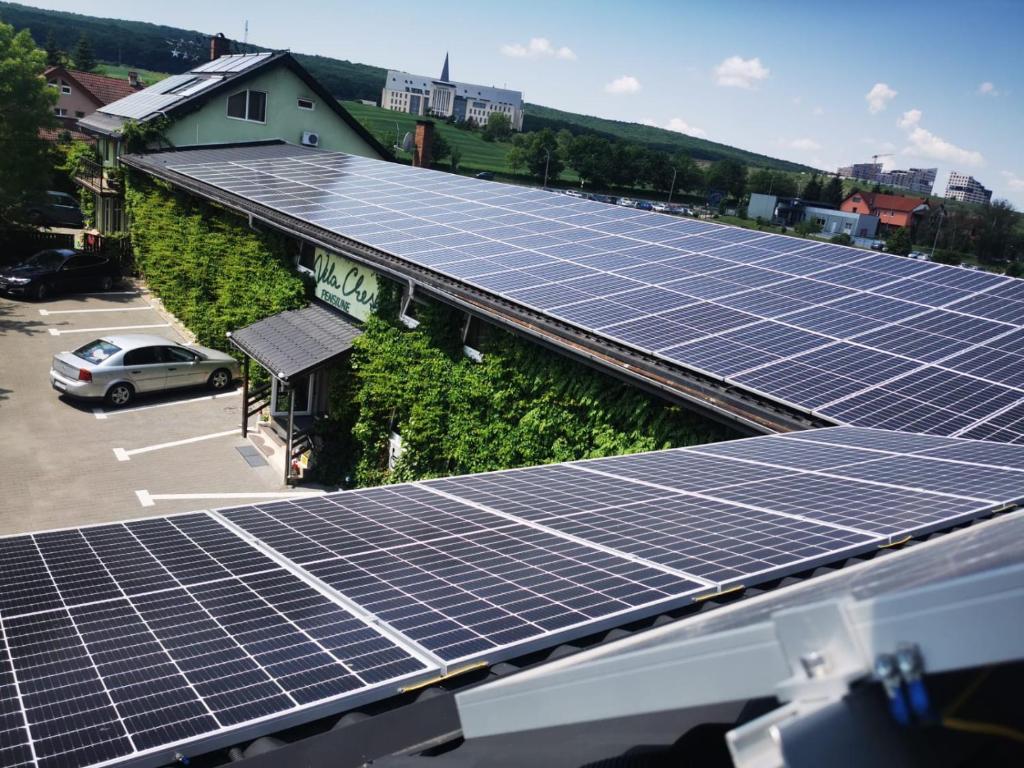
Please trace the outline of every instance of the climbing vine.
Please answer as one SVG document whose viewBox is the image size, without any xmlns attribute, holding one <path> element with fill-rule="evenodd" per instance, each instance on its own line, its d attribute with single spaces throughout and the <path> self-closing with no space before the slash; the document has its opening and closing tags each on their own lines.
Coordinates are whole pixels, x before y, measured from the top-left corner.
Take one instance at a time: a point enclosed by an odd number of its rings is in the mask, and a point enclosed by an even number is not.
<svg viewBox="0 0 1024 768">
<path fill-rule="evenodd" d="M 302 277 L 293 269 L 291 241 L 276 233 L 250 230 L 244 220 L 135 174 L 130 174 L 126 183 L 126 209 L 131 221 L 130 233 L 137 268 L 168 309 L 195 333 L 201 344 L 228 351 L 227 333 L 275 313 L 304 306 L 308 290 Z"/>
</svg>

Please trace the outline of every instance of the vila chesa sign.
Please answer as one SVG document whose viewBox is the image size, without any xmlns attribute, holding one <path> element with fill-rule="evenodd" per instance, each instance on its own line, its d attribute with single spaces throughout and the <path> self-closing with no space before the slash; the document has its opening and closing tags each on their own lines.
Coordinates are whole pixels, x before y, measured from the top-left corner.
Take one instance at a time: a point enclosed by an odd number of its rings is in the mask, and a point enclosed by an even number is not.
<svg viewBox="0 0 1024 768">
<path fill-rule="evenodd" d="M 315 252 L 314 270 L 316 282 L 316 297 L 359 320 L 365 320 L 376 307 L 378 296 L 378 280 L 374 272 L 339 255 L 317 248 Z"/>
</svg>

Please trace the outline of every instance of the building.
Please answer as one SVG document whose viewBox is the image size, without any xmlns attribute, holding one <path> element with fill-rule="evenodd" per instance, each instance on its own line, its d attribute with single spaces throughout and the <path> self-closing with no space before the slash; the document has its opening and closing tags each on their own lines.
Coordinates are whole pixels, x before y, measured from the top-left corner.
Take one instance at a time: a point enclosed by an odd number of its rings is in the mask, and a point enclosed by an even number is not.
<svg viewBox="0 0 1024 768">
<path fill-rule="evenodd" d="M 845 234 L 852 238 L 862 238 L 871 239 L 876 236 L 880 218 L 876 215 L 808 206 L 803 209 L 804 221 L 815 221 L 821 228 L 821 233 L 827 235 Z"/>
<path fill-rule="evenodd" d="M 877 217 L 880 226 L 890 229 L 912 227 L 916 224 L 917 220 L 929 210 L 928 202 L 925 198 L 907 197 L 878 193 L 854 192 L 841 203 L 840 210 L 849 213 L 859 213 Z"/>
<path fill-rule="evenodd" d="M 991 202 L 992 191 L 986 188 L 972 176 L 960 173 L 954 170 L 950 174 L 947 184 L 945 196 L 963 202 L 987 205 Z"/>
<path fill-rule="evenodd" d="M 938 169 L 934 168 L 921 169 L 916 167 L 905 170 L 895 170 L 884 172 L 878 178 L 881 185 L 928 195 L 932 194 L 934 184 Z"/>
<path fill-rule="evenodd" d="M 122 197 L 118 170 L 126 124 L 146 124 L 160 118 L 167 122 L 146 146 L 182 147 L 243 142 L 278 140 L 369 157 L 391 159 L 391 155 L 356 119 L 287 52 L 221 55 L 228 42 L 221 35 L 211 40 L 211 60 L 104 106 L 79 121 L 79 129 L 96 138 L 102 166 L 85 165 L 76 182 L 95 193 L 96 228 L 103 233 L 123 230 Z"/>
<path fill-rule="evenodd" d="M 135 72 L 130 72 L 127 79 L 104 76 L 94 73 L 68 69 L 63 66 L 51 66 L 45 70 L 44 75 L 49 86 L 58 91 L 58 99 L 53 109 L 55 115 L 60 121 L 62 130 L 75 131 L 78 120 L 87 117 L 99 109 L 143 89 L 144 85 Z"/>
<path fill-rule="evenodd" d="M 523 94 L 519 91 L 453 81 L 449 79 L 449 61 L 446 54 L 440 78 L 435 78 L 389 69 L 381 98 L 381 106 L 386 109 L 422 116 L 432 115 L 461 122 L 472 119 L 478 125 L 486 125 L 490 116 L 495 113 L 502 113 L 508 116 L 513 130 L 521 131 L 523 123 Z"/>
<path fill-rule="evenodd" d="M 889 187 L 906 190 L 931 196 L 938 168 L 923 168 L 897 169 L 884 172 L 882 163 L 862 163 L 838 168 L 837 173 L 842 177 L 870 182 Z"/>
</svg>

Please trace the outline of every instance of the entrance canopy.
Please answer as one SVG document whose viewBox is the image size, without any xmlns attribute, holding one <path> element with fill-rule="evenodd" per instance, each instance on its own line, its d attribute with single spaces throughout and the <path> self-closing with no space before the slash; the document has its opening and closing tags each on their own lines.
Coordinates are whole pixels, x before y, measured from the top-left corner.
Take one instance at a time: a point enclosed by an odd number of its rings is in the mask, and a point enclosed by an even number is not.
<svg viewBox="0 0 1024 768">
<path fill-rule="evenodd" d="M 318 304 L 313 304 L 305 308 L 282 312 L 228 334 L 230 343 L 258 363 L 276 378 L 285 383 L 314 371 L 350 349 L 354 341 L 363 332 L 328 307 Z"/>
</svg>

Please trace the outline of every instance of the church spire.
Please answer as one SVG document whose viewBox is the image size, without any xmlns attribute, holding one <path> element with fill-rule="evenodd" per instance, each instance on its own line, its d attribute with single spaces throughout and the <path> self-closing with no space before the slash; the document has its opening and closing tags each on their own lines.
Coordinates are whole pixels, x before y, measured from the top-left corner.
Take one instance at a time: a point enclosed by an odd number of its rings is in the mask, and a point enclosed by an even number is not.
<svg viewBox="0 0 1024 768">
<path fill-rule="evenodd" d="M 449 82 L 449 57 L 447 51 L 446 54 L 440 78 L 441 82 Z"/>
</svg>

